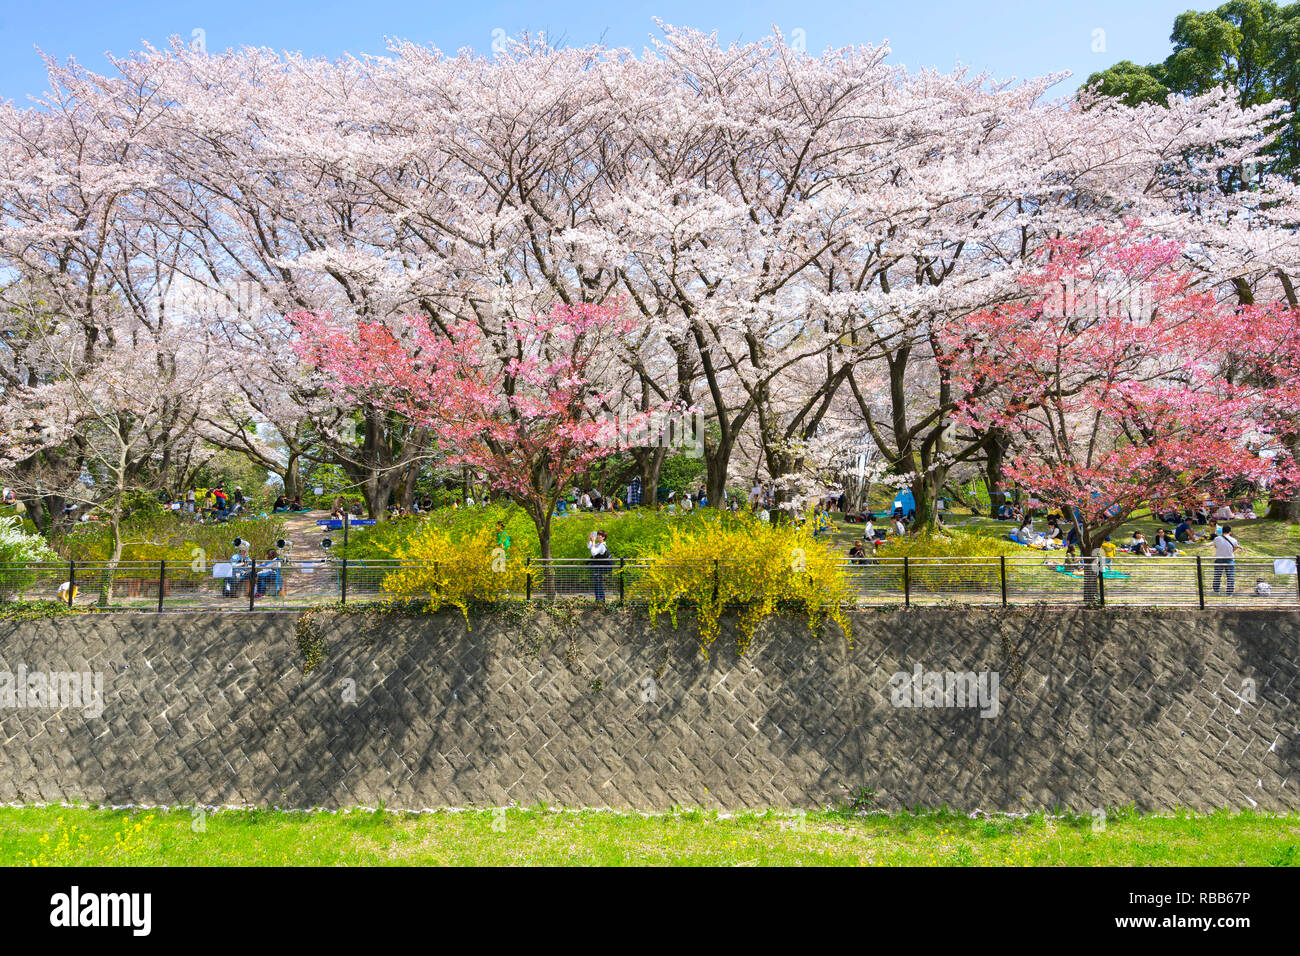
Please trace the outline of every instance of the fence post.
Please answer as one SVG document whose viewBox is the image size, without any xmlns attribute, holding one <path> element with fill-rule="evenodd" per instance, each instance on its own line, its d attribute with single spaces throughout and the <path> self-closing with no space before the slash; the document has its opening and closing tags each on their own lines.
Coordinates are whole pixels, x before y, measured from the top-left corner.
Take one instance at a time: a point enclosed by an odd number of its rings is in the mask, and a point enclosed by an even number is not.
<svg viewBox="0 0 1300 956">
<path fill-rule="evenodd" d="M 1000 574 L 1001 596 L 1001 601 L 1003 608 L 1008 605 L 1006 562 L 1005 555 L 1000 555 Z"/>
<path fill-rule="evenodd" d="M 713 588 L 713 600 L 716 604 L 719 592 L 719 559 L 715 558 L 714 563 Z"/>
<path fill-rule="evenodd" d="M 347 557 L 341 558 L 341 605 L 346 605 L 347 591 Z"/>
<path fill-rule="evenodd" d="M 1105 607 L 1105 577 L 1104 573 L 1107 566 L 1105 562 L 1105 558 L 1099 554 L 1095 554 L 1094 557 L 1098 564 L 1097 581 L 1098 607 Z"/>
<path fill-rule="evenodd" d="M 69 560 L 69 575 L 68 604 L 70 609 L 73 605 L 73 597 L 76 586 L 75 567 L 75 560 Z"/>
<path fill-rule="evenodd" d="M 166 577 L 166 563 L 165 559 L 160 559 L 160 569 L 158 587 L 158 598 L 157 611 L 162 613 L 163 607 L 163 601 Z"/>
<path fill-rule="evenodd" d="M 525 582 L 526 589 L 525 594 L 526 601 L 531 599 L 532 582 L 531 563 L 531 557 L 528 557 L 525 562 L 526 571 Z"/>
<path fill-rule="evenodd" d="M 249 610 L 253 612 L 256 591 L 257 573 L 256 559 L 251 557 L 250 562 L 249 585 Z"/>
<path fill-rule="evenodd" d="M 625 576 L 624 571 L 626 559 L 620 556 L 619 563 L 619 599 L 622 603 L 625 599 Z"/>
<path fill-rule="evenodd" d="M 910 573 L 909 558 L 904 555 L 903 562 L 903 573 L 904 589 L 905 607 L 910 607 Z"/>
<path fill-rule="evenodd" d="M 1204 609 L 1206 605 L 1202 565 L 1202 557 L 1198 555 L 1195 559 L 1196 563 L 1197 587 L 1198 592 L 1199 608 Z"/>
<path fill-rule="evenodd" d="M 1300 603 L 1300 555 L 1297 555 L 1295 559 L 1296 563 L 1297 583 L 1297 599 Z"/>
</svg>

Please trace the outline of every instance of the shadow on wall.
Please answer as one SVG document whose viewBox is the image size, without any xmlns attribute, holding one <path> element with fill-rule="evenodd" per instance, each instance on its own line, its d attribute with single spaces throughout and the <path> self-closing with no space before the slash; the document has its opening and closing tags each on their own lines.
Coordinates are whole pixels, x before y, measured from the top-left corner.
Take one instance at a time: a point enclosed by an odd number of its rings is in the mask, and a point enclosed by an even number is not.
<svg viewBox="0 0 1300 956">
<path fill-rule="evenodd" d="M 729 622 L 705 661 L 684 615 L 681 631 L 652 626 L 636 611 L 533 609 L 477 618 L 469 632 L 459 615 L 341 615 L 322 622 L 327 648 L 320 666 L 305 675 L 292 615 L 110 616 L 0 624 L 0 668 L 102 671 L 107 705 L 98 719 L 72 709 L 5 708 L 0 719 L 6 738 L 21 742 L 0 774 L 0 800 L 303 807 L 557 805 L 657 809 L 678 805 L 728 808 L 817 807 L 865 794 L 879 807 L 946 806 L 962 810 L 1089 809 L 1135 804 L 1141 809 L 1298 808 L 1300 764 L 1292 699 L 1298 671 L 1294 621 L 1277 613 L 920 609 L 856 614 L 852 648 L 833 625 L 819 638 L 800 619 L 772 619 L 741 658 Z M 923 692 L 969 674 L 986 696 L 962 703 Z"/>
</svg>

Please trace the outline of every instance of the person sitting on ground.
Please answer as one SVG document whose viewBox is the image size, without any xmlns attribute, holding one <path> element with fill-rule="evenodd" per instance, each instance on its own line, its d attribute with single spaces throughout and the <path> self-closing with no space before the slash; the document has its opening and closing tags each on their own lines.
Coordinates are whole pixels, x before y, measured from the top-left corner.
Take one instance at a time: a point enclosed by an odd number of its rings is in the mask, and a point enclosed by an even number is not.
<svg viewBox="0 0 1300 956">
<path fill-rule="evenodd" d="M 828 514 L 823 505 L 819 503 L 815 506 L 811 522 L 813 537 L 820 537 L 829 534 L 832 530 L 832 524 Z"/>
<path fill-rule="evenodd" d="M 1136 555 L 1146 556 L 1150 556 L 1151 552 L 1150 546 L 1141 531 L 1135 529 L 1132 534 L 1128 547 L 1131 552 Z"/>
<path fill-rule="evenodd" d="M 290 504 L 290 510 L 293 512 L 301 512 L 304 510 L 301 497 L 301 494 L 296 494 Z"/>
<path fill-rule="evenodd" d="M 1271 584 L 1261 577 L 1257 579 L 1253 593 L 1258 596 L 1271 596 Z"/>
<path fill-rule="evenodd" d="M 866 551 L 862 542 L 858 541 L 853 544 L 848 553 L 850 559 L 854 564 L 865 563 L 867 556 Z"/>
<path fill-rule="evenodd" d="M 891 525 L 891 530 L 894 535 L 898 537 L 906 536 L 907 530 L 906 524 L 901 514 L 901 509 L 894 514 Z"/>
<path fill-rule="evenodd" d="M 1056 542 L 1063 542 L 1064 536 L 1059 526 L 1055 517 L 1049 517 L 1045 536 L 1049 541 Z"/>
<path fill-rule="evenodd" d="M 1074 545 L 1068 545 L 1066 551 L 1064 569 L 1068 572 L 1073 573 L 1081 569 L 1082 565 L 1078 551 Z"/>
<path fill-rule="evenodd" d="M 273 586 L 277 596 L 279 589 L 278 583 L 281 564 L 278 552 L 275 548 L 269 548 L 265 558 L 257 566 L 257 576 L 255 590 L 255 597 L 264 597 L 269 586 Z"/>
<path fill-rule="evenodd" d="M 1076 525 L 1071 525 L 1065 539 L 1066 546 L 1072 546 L 1081 551 L 1082 547 L 1080 533 Z"/>
<path fill-rule="evenodd" d="M 231 574 L 226 580 L 223 590 L 223 595 L 227 597 L 233 596 L 238 585 L 247 578 L 251 566 L 250 543 L 239 538 L 235 551 L 230 558 Z"/>
<path fill-rule="evenodd" d="M 1174 540 L 1181 543 L 1198 543 L 1200 538 L 1194 531 L 1188 518 L 1183 517 L 1174 529 Z"/>
<path fill-rule="evenodd" d="M 1164 528 L 1158 530 L 1154 544 L 1153 549 L 1156 554 L 1164 556 L 1174 556 L 1178 553 L 1174 539 L 1170 535 Z"/>
<path fill-rule="evenodd" d="M 1214 518 L 1219 521 L 1228 521 L 1233 520 L 1235 516 L 1231 508 L 1225 501 L 1214 513 Z"/>
<path fill-rule="evenodd" d="M 1207 526 L 1209 522 L 1209 513 L 1204 507 L 1198 507 L 1193 513 L 1193 519 L 1197 525 Z"/>
<path fill-rule="evenodd" d="M 865 519 L 862 537 L 864 541 L 871 541 L 873 542 L 881 537 L 876 530 L 872 516 L 868 515 Z"/>
<path fill-rule="evenodd" d="M 285 512 L 288 508 L 288 502 L 284 495 L 279 495 L 275 500 L 272 511 L 275 513 Z"/>
<path fill-rule="evenodd" d="M 1031 519 L 1023 517 L 1016 532 L 1016 537 L 1020 544 L 1030 545 L 1037 536 L 1033 529 Z"/>
</svg>

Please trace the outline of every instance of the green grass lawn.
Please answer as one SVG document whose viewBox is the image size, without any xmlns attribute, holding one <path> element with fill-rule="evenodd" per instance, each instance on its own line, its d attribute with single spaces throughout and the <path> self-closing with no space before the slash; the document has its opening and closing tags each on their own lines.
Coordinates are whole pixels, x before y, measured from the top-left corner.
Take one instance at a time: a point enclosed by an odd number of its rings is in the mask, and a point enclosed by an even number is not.
<svg viewBox="0 0 1300 956">
<path fill-rule="evenodd" d="M 1229 521 L 1233 535 L 1243 546 L 1242 556 L 1294 556 L 1300 553 L 1300 526 L 1257 518 L 1252 521 Z M 963 532 L 973 532 L 999 538 L 1014 530 L 1013 522 L 996 520 L 986 517 L 973 517 L 966 512 L 947 515 L 945 520 Z M 1129 540 L 1133 530 L 1141 530 L 1149 542 L 1154 542 L 1156 533 L 1161 527 L 1170 530 L 1169 526 L 1146 514 L 1128 521 L 1111 536 L 1118 546 Z M 837 517 L 836 542 L 846 550 L 862 533 L 862 525 L 841 521 Z M 1209 539 L 1197 544 L 1179 544 L 1180 553 L 1189 556 L 1213 557 L 1214 549 Z M 1206 527 L 1196 526 L 1198 535 L 1213 535 L 1215 528 L 1212 524 Z M 1040 532 L 1046 528 L 1046 518 L 1034 518 L 1034 528 Z M 1025 554 L 1035 553 L 1025 548 Z"/>
<path fill-rule="evenodd" d="M 202 814 L 185 810 L 122 811 L 50 806 L 0 808 L 0 863 L 11 865 L 670 865 L 761 866 L 775 865 L 1034 866 L 1076 865 L 1167 866 L 1300 865 L 1300 814 L 1272 816 L 1247 812 L 1145 816 L 1123 810 L 1112 812 L 1098 831 L 1092 816 L 970 818 L 942 811 L 886 814 L 825 811 L 802 815 L 776 811 L 730 815 L 698 810 L 648 815 L 593 811 L 550 811 L 544 808 L 403 813 L 364 810 L 330 813 L 225 810 Z"/>
</svg>

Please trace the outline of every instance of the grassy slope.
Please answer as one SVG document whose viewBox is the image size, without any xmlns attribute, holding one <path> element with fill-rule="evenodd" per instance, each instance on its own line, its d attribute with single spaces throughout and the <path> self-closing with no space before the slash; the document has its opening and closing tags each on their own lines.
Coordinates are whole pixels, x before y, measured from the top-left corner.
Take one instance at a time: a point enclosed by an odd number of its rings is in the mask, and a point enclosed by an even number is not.
<svg viewBox="0 0 1300 956">
<path fill-rule="evenodd" d="M 308 814 L 261 811 L 219 811 L 199 819 L 187 811 L 115 811 L 57 807 L 0 808 L 0 863 L 8 865 L 459 865 L 1139 865 L 1300 865 L 1300 815 L 1269 816 L 1250 813 L 1145 817 L 1126 811 L 1112 813 L 1102 832 L 1094 832 L 1092 817 L 1045 817 L 973 819 L 944 812 L 877 814 L 818 812 L 802 816 L 773 812 L 726 816 L 696 810 L 649 816 L 598 811 L 548 812 L 542 808 L 405 814 L 365 811 Z"/>
<path fill-rule="evenodd" d="M 1258 519 L 1251 521 L 1230 521 L 1233 533 L 1243 546 L 1243 556 L 1294 556 L 1300 553 L 1300 525 Z M 1000 522 L 985 517 L 973 518 L 967 514 L 956 514 L 949 521 L 964 531 L 972 531 L 999 537 L 1013 531 L 1013 521 Z M 1111 536 L 1117 545 L 1126 542 L 1134 529 L 1141 530 L 1149 542 L 1154 542 L 1157 529 L 1170 527 L 1146 515 L 1127 522 Z M 843 544 L 846 549 L 861 533 L 861 525 L 840 522 L 837 543 Z M 1195 545 L 1179 545 L 1181 555 L 1213 557 L 1213 545 L 1206 541 Z M 1041 531 L 1047 526 L 1044 518 L 1036 518 L 1034 522 L 1035 529 Z M 1213 526 L 1198 527 L 1197 534 L 1213 533 Z M 1028 548 L 1024 554 L 1033 554 Z"/>
</svg>

